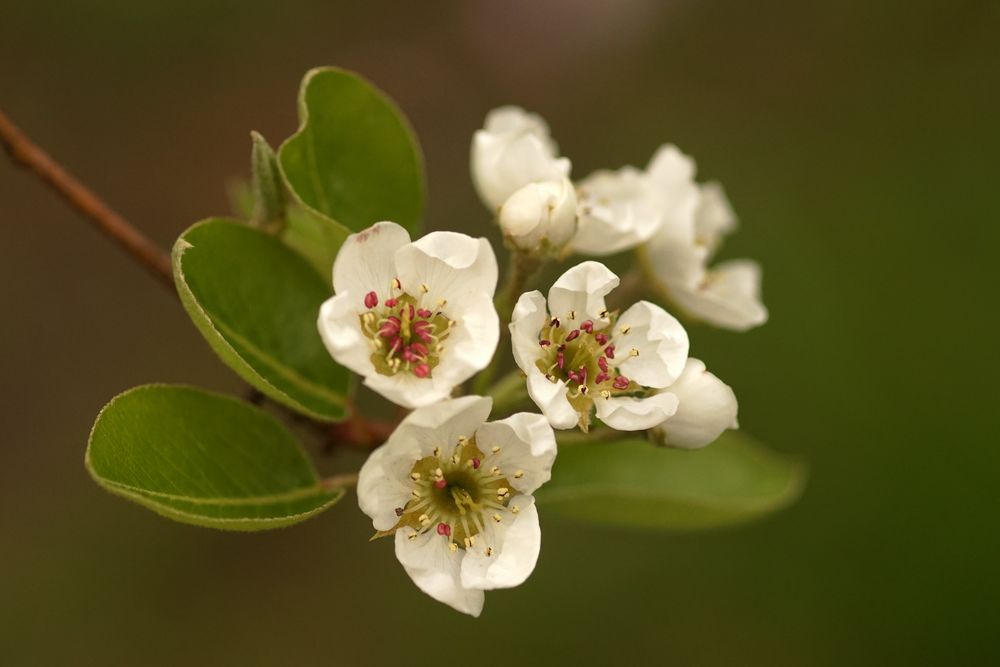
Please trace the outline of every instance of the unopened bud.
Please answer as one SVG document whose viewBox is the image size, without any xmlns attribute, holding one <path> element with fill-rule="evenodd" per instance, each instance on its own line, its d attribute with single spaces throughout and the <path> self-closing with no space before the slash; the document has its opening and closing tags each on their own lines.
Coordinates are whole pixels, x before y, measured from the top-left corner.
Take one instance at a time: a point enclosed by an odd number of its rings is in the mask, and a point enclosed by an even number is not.
<svg viewBox="0 0 1000 667">
<path fill-rule="evenodd" d="M 577 222 L 577 202 L 574 187 L 568 179 L 530 183 L 514 192 L 501 207 L 499 214 L 499 222 L 504 234 L 518 249 L 530 253 L 539 253 L 561 249 L 575 235 Z"/>
</svg>

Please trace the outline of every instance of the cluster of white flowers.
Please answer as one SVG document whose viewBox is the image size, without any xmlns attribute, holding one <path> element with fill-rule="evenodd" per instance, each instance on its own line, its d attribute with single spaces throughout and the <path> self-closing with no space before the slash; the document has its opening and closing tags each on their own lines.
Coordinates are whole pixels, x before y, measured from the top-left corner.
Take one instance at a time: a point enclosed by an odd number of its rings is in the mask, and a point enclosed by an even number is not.
<svg viewBox="0 0 1000 667">
<path fill-rule="evenodd" d="M 519 585 L 532 572 L 539 553 L 540 529 L 532 493 L 549 479 L 557 448 L 553 429 L 591 430 L 598 423 L 618 431 L 647 431 L 656 443 L 693 449 L 713 442 L 726 428 L 737 428 L 737 401 L 732 389 L 689 355 L 689 336 L 682 323 L 660 306 L 644 299 L 621 311 L 609 310 L 604 298 L 619 285 L 619 278 L 599 261 L 584 261 L 563 272 L 547 292 L 523 292 L 507 322 L 513 356 L 539 414 L 520 413 L 487 424 L 493 400 L 477 396 L 451 398 L 462 383 L 491 364 L 500 338 L 500 317 L 494 305 L 498 262 L 488 241 L 450 232 L 435 232 L 415 241 L 396 223 L 380 222 L 346 240 L 332 269 L 335 295 L 321 306 L 319 331 L 334 360 L 363 376 L 365 385 L 411 412 L 361 469 L 358 487 L 360 508 L 371 517 L 378 536 L 394 535 L 397 556 L 414 582 L 429 595 L 465 613 L 479 615 L 486 590 Z M 719 185 L 695 183 L 693 161 L 670 144 L 659 148 L 645 171 L 631 167 L 595 173 L 576 184 L 569 180 L 571 163 L 559 154 L 544 120 L 513 106 L 492 111 L 473 139 L 471 165 L 474 184 L 516 252 L 539 259 L 562 259 L 573 253 L 601 256 L 638 249 L 651 290 L 694 318 L 728 328 L 745 329 L 765 322 L 767 314 L 759 299 L 760 270 L 750 261 L 724 262 L 709 270 L 708 261 L 736 220 Z"/>
</svg>

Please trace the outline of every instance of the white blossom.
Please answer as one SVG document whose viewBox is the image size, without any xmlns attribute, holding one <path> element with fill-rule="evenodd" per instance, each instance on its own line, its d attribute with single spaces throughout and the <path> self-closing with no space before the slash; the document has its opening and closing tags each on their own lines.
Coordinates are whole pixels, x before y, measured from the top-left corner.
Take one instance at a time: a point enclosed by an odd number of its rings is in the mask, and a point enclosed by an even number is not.
<svg viewBox="0 0 1000 667">
<path fill-rule="evenodd" d="M 514 106 L 505 106 L 492 111 L 487 115 L 483 129 L 476 132 L 473 138 L 471 152 L 471 170 L 474 184 L 482 200 L 494 212 L 516 191 L 530 183 L 561 180 L 569 175 L 571 167 L 569 159 L 559 157 L 556 145 L 550 136 L 548 126 L 541 117 Z"/>
<path fill-rule="evenodd" d="M 717 326 L 737 330 L 744 330 L 766 323 L 769 314 L 760 297 L 761 272 L 758 264 L 750 260 L 732 260 L 721 262 L 710 268 L 709 263 L 724 236 L 735 229 L 737 220 L 721 187 L 714 182 L 701 186 L 690 235 L 679 235 L 663 227 L 647 243 L 645 252 L 647 271 L 655 280 L 659 288 L 678 306 L 692 317 Z"/>
<path fill-rule="evenodd" d="M 693 161 L 672 145 L 664 145 L 657 150 L 644 172 L 628 165 L 616 171 L 597 171 L 578 184 L 579 218 L 578 232 L 572 242 L 573 249 L 579 253 L 599 256 L 608 255 L 632 248 L 646 241 L 659 232 L 671 238 L 692 239 L 699 190 L 693 180 L 695 167 Z"/>
<path fill-rule="evenodd" d="M 483 608 L 485 590 L 518 586 L 533 572 L 539 553 L 541 535 L 532 493 L 549 479 L 556 452 L 554 433 L 542 415 L 519 413 L 501 421 L 485 423 L 493 401 L 489 398 L 468 396 L 417 409 L 404 419 L 386 443 L 374 451 L 361 469 L 357 488 L 360 507 L 372 520 L 378 536 L 394 535 L 396 555 L 415 584 L 432 597 L 464 613 L 478 616 Z"/>
<path fill-rule="evenodd" d="M 673 393 L 652 391 L 668 387 L 680 377 L 687 361 L 689 345 L 688 335 L 679 322 L 660 307 L 647 301 L 638 302 L 620 314 L 607 311 L 604 297 L 618 285 L 619 278 L 600 262 L 588 261 L 571 268 L 554 283 L 546 299 L 537 291 L 523 294 L 515 306 L 510 327 L 514 357 L 518 365 L 527 376 L 528 393 L 554 427 L 588 429 L 592 410 L 606 424 L 618 430 L 642 430 L 654 427 L 672 416 L 677 409 L 678 399 Z"/>
<path fill-rule="evenodd" d="M 577 223 L 577 202 L 575 190 L 568 178 L 559 180 L 530 183 L 515 191 L 503 204 L 498 215 L 499 224 L 506 238 L 521 251 L 529 253 L 558 253 L 575 234 Z"/>
<path fill-rule="evenodd" d="M 335 295 L 321 306 L 318 322 L 319 333 L 335 361 L 363 376 L 366 385 L 393 402 L 411 409 L 447 398 L 453 388 L 490 363 L 498 343 L 500 322 L 492 301 L 497 281 L 497 262 L 489 242 L 453 232 L 433 232 L 412 243 L 406 229 L 392 222 L 381 222 L 366 230 L 349 236 L 339 252 L 332 271 Z"/>
</svg>

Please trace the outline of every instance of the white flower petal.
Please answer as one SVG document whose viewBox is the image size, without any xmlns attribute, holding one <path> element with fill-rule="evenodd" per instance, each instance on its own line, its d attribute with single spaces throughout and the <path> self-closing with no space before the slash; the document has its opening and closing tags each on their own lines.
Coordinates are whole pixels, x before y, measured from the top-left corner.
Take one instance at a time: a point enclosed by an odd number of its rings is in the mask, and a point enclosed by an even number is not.
<svg viewBox="0 0 1000 667">
<path fill-rule="evenodd" d="M 514 192 L 530 182 L 556 180 L 567 177 L 571 167 L 569 159 L 557 157 L 557 149 L 549 134 L 548 127 L 540 117 L 516 107 L 502 107 L 491 112 L 487 117 L 484 129 L 476 132 L 473 139 L 471 153 L 471 167 L 474 184 L 481 198 L 488 207 L 496 210 Z"/>
<path fill-rule="evenodd" d="M 535 362 L 542 356 L 543 350 L 539 344 L 539 333 L 548 320 L 545 299 L 538 290 L 522 294 L 514 308 L 509 327 L 511 333 L 512 349 L 516 363 L 523 372 L 527 373 L 535 366 Z"/>
<path fill-rule="evenodd" d="M 467 588 L 486 590 L 514 587 L 524 582 L 534 569 L 540 552 L 541 535 L 537 512 L 532 497 L 527 495 L 517 495 L 511 499 L 509 507 L 518 506 L 520 511 L 515 515 L 509 511 L 502 513 L 502 523 L 487 521 L 484 532 L 479 535 L 475 546 L 467 551 L 461 565 L 461 585 Z M 486 552 L 486 546 L 493 548 L 489 556 Z"/>
<path fill-rule="evenodd" d="M 567 397 L 568 389 L 564 381 L 551 382 L 536 368 L 531 368 L 527 374 L 527 387 L 529 395 L 539 408 L 552 426 L 557 429 L 570 429 L 576 427 L 580 416 L 569 402 Z"/>
<path fill-rule="evenodd" d="M 578 253 L 601 256 L 613 254 L 631 248 L 648 239 L 657 231 L 663 221 L 663 211 L 657 206 L 658 202 L 649 196 L 648 180 L 644 174 L 633 167 L 625 167 L 615 172 L 603 170 L 594 173 L 578 184 L 579 208 L 580 213 L 577 233 L 572 242 L 573 249 Z"/>
<path fill-rule="evenodd" d="M 429 378 L 419 378 L 409 373 L 401 372 L 391 376 L 380 374 L 374 371 L 366 375 L 364 381 L 365 385 L 385 398 L 403 407 L 411 409 L 429 405 L 448 397 L 457 383 L 453 382 L 447 375 L 439 374 Z"/>
<path fill-rule="evenodd" d="M 706 265 L 710 252 L 707 246 L 670 240 L 668 235 L 657 234 L 647 245 L 648 268 L 654 275 L 656 279 L 669 292 L 676 290 L 694 290 L 705 281 Z"/>
<path fill-rule="evenodd" d="M 369 341 L 362 332 L 360 326 L 358 303 L 363 303 L 364 294 L 346 290 L 327 300 L 321 305 L 317 323 L 320 336 L 331 355 L 337 363 L 363 375 L 369 375 L 375 372 L 374 367 L 370 359 L 372 352 Z"/>
<path fill-rule="evenodd" d="M 662 392 L 645 398 L 623 397 L 599 398 L 595 399 L 596 414 L 604 423 L 616 430 L 627 431 L 645 430 L 656 426 L 673 415 L 677 409 L 678 401 L 676 396 L 668 392 Z"/>
<path fill-rule="evenodd" d="M 702 284 L 694 289 L 681 289 L 668 287 L 670 295 L 683 309 L 696 318 L 717 326 L 742 331 L 764 324 L 768 318 L 768 312 L 760 298 L 761 271 L 758 264 L 750 260 L 731 260 L 717 265 L 708 272 Z"/>
<path fill-rule="evenodd" d="M 361 510 L 372 519 L 375 530 L 385 531 L 391 529 L 399 522 L 395 509 L 405 507 L 410 498 L 412 486 L 405 481 L 414 461 L 420 458 L 418 447 L 415 442 L 404 448 L 399 447 L 408 443 L 400 443 L 393 447 L 384 445 L 373 451 L 360 470 L 357 488 L 358 503 Z"/>
<path fill-rule="evenodd" d="M 695 215 L 699 200 L 699 188 L 694 180 L 695 167 L 694 162 L 690 157 L 683 154 L 676 146 L 668 144 L 660 147 L 653 156 L 646 170 L 649 192 L 652 204 L 662 215 L 662 221 L 658 233 L 666 235 L 670 238 L 690 243 L 694 240 Z"/>
<path fill-rule="evenodd" d="M 667 387 L 679 377 L 684 368 L 689 350 L 689 339 L 686 331 L 677 319 L 658 306 L 647 301 L 639 301 L 624 312 L 617 322 L 612 340 L 615 346 L 618 370 L 640 385 L 655 388 Z"/>
<path fill-rule="evenodd" d="M 396 277 L 395 256 L 396 250 L 410 242 L 409 234 L 404 228 L 392 222 L 379 222 L 364 231 L 352 234 L 347 238 L 338 253 L 333 268 L 333 284 L 335 293 L 352 292 L 358 301 L 355 305 L 360 313 L 364 308 L 364 296 L 371 291 L 375 291 L 381 302 L 388 298 L 392 280 Z"/>
<path fill-rule="evenodd" d="M 395 537 L 395 548 L 397 557 L 407 573 L 418 587 L 433 598 L 463 613 L 478 617 L 482 610 L 485 596 L 482 589 L 471 589 L 463 586 L 461 580 L 462 561 L 466 554 L 461 550 L 451 552 L 448 548 L 448 538 L 438 535 L 433 531 L 428 531 L 411 540 L 409 536 L 414 533 L 413 529 L 406 527 L 397 531 Z"/>
<path fill-rule="evenodd" d="M 521 493 L 530 494 L 551 478 L 551 470 L 557 451 L 555 435 L 546 418 L 541 415 L 528 413 L 517 413 L 503 420 L 487 423 L 480 427 L 476 435 L 478 446 L 485 456 L 482 463 L 487 469 L 498 467 L 514 488 Z M 500 449 L 495 453 L 491 450 L 495 447 Z"/>
<path fill-rule="evenodd" d="M 698 206 L 695 213 L 695 231 L 698 241 L 710 247 L 716 247 L 723 236 L 734 231 L 737 225 L 737 218 L 727 197 L 721 185 L 717 182 L 709 182 L 700 186 L 700 194 Z"/>
<path fill-rule="evenodd" d="M 713 374 L 707 371 L 703 362 L 690 357 L 681 376 L 667 391 L 677 396 L 679 402 L 675 414 L 664 422 L 660 427 L 665 434 L 666 444 L 677 447 L 690 448 L 702 447 L 714 441 L 728 428 L 735 428 L 738 408 L 737 400 L 732 389 Z"/>
<path fill-rule="evenodd" d="M 445 298 L 449 304 L 444 311 L 451 312 L 461 308 L 471 300 L 479 301 L 492 300 L 498 277 L 497 261 L 488 240 L 453 232 L 433 232 L 412 243 L 401 248 L 396 252 L 395 259 L 399 277 L 405 291 L 416 296 L 421 294 L 425 285 L 432 302 Z"/>
<path fill-rule="evenodd" d="M 587 261 L 574 266 L 559 277 L 550 289 L 548 295 L 549 312 L 556 317 L 569 319 L 569 314 L 574 313 L 578 322 L 588 318 L 597 321 L 602 321 L 600 314 L 606 310 L 604 297 L 619 285 L 619 278 L 602 263 L 594 261 Z M 563 324 L 570 327 L 573 322 L 567 321 Z"/>
</svg>

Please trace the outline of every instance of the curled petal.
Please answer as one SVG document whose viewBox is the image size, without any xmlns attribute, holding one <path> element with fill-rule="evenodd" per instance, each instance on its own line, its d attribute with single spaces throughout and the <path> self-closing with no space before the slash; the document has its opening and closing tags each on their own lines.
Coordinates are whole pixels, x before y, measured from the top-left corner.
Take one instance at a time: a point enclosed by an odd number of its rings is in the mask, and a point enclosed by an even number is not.
<svg viewBox="0 0 1000 667">
<path fill-rule="evenodd" d="M 568 400 L 568 388 L 562 380 L 551 382 L 536 368 L 528 370 L 527 387 L 529 395 L 545 416 L 553 428 L 560 429 L 572 429 L 579 423 L 579 415 Z"/>
<path fill-rule="evenodd" d="M 654 427 L 666 420 L 674 414 L 678 405 L 678 399 L 673 393 L 663 392 L 644 398 L 623 397 L 599 398 L 595 400 L 596 415 L 606 424 L 615 430 L 628 431 L 646 430 Z"/>
<path fill-rule="evenodd" d="M 619 278 L 602 263 L 594 261 L 585 261 L 571 268 L 559 277 L 549 290 L 548 303 L 551 314 L 560 318 L 567 318 L 566 325 L 573 327 L 573 322 L 568 319 L 570 314 L 574 314 L 577 322 L 589 319 L 607 322 L 606 317 L 602 317 L 606 309 L 604 297 L 619 285 Z"/>
<path fill-rule="evenodd" d="M 617 367 L 619 371 L 642 386 L 657 388 L 667 387 L 680 376 L 686 362 L 689 349 L 688 334 L 678 320 L 658 306 L 646 301 L 640 301 L 628 309 L 618 320 L 613 340 L 616 350 L 620 353 Z"/>
<path fill-rule="evenodd" d="M 761 272 L 758 264 L 750 260 L 731 260 L 717 265 L 707 273 L 702 284 L 694 289 L 680 289 L 670 290 L 671 297 L 687 312 L 694 317 L 719 327 L 742 331 L 764 324 L 768 318 L 768 312 L 761 300 L 760 294 Z"/>
<path fill-rule="evenodd" d="M 465 555 L 461 550 L 453 552 L 448 549 L 448 538 L 433 531 L 428 531 L 411 539 L 414 532 L 412 528 L 406 527 L 397 531 L 395 537 L 395 548 L 397 557 L 410 577 L 419 588 L 433 598 L 450 606 L 458 611 L 478 618 L 482 610 L 485 597 L 482 589 L 464 587 L 461 580 L 462 561 Z"/>
<path fill-rule="evenodd" d="M 532 496 L 518 494 L 511 499 L 509 507 L 518 506 L 520 511 L 515 515 L 509 511 L 503 512 L 501 522 L 487 522 L 475 548 L 467 550 L 461 565 L 461 584 L 468 588 L 486 590 L 514 587 L 523 583 L 535 568 L 540 550 L 541 535 L 537 512 Z M 491 553 L 487 553 L 481 544 L 493 545 Z"/>
<path fill-rule="evenodd" d="M 733 390 L 713 374 L 707 371 L 703 362 L 690 357 L 680 378 L 667 390 L 678 397 L 679 402 L 676 412 L 661 425 L 666 444 L 677 447 L 692 448 L 702 447 L 714 441 L 728 428 L 737 428 L 738 403 Z"/>
<path fill-rule="evenodd" d="M 485 456 L 483 463 L 487 468 L 498 467 L 507 477 L 512 486 L 521 493 L 530 494 L 551 478 L 551 470 L 557 451 L 554 433 L 546 418 L 539 414 L 518 413 L 506 419 L 485 424 L 477 431 L 477 441 Z M 497 453 L 492 451 L 494 446 L 498 448 Z"/>
<path fill-rule="evenodd" d="M 535 367 L 535 363 L 542 353 L 542 346 L 539 340 L 539 333 L 546 322 L 548 318 L 545 299 L 539 291 L 532 291 L 521 295 L 513 311 L 509 328 L 511 333 L 512 349 L 516 363 L 523 372 L 527 373 Z"/>
</svg>

